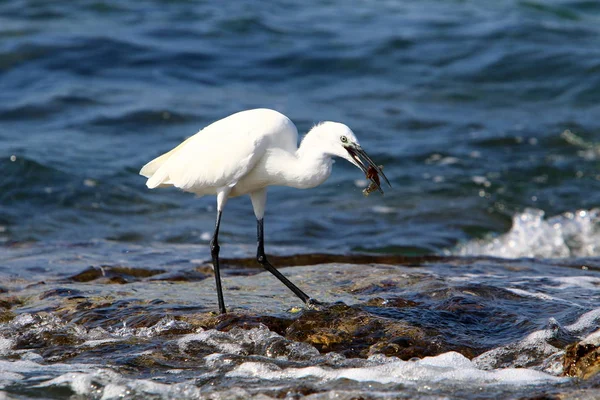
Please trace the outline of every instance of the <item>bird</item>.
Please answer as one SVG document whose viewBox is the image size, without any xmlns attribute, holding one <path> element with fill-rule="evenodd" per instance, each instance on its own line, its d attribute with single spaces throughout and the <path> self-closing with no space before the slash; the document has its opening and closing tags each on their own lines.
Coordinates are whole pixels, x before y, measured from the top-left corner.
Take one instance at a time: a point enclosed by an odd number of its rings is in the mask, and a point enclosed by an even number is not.
<svg viewBox="0 0 600 400">
<path fill-rule="evenodd" d="M 362 148 L 352 130 L 343 123 L 327 121 L 316 124 L 304 137 L 298 147 L 298 130 L 290 119 L 277 111 L 263 108 L 240 111 L 210 124 L 171 150 L 144 165 L 138 173 L 147 178 L 146 185 L 149 189 L 164 187 L 172 187 L 201 196 L 216 195 L 217 213 L 214 232 L 210 241 L 210 249 L 216 283 L 219 312 L 224 315 L 226 311 L 221 282 L 219 259 L 219 232 L 223 210 L 229 198 L 249 194 L 257 223 L 257 262 L 278 279 L 308 306 L 320 304 L 305 293 L 283 275 L 269 262 L 264 249 L 264 218 L 267 196 L 267 187 L 272 186 L 286 186 L 301 189 L 313 188 L 323 183 L 332 172 L 333 157 L 343 158 L 362 170 L 367 178 L 383 193 L 379 181 L 378 175 L 382 176 L 391 188 L 390 182 L 379 167 Z"/>
</svg>

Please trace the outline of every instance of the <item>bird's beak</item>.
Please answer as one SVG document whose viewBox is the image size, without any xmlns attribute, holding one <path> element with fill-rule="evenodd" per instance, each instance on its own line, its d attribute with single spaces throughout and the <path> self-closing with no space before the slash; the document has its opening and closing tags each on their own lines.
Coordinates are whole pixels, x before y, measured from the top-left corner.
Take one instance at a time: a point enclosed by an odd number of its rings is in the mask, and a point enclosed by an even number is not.
<svg viewBox="0 0 600 400">
<path fill-rule="evenodd" d="M 359 145 L 355 144 L 350 144 L 343 147 L 348 151 L 355 165 L 362 170 L 366 177 L 373 182 L 379 191 L 383 193 L 379 182 L 378 175 L 382 176 L 387 184 L 391 187 L 391 185 L 388 179 L 385 175 L 382 170 L 368 155 Z M 376 174 L 369 172 L 369 167 L 375 170 Z"/>
</svg>

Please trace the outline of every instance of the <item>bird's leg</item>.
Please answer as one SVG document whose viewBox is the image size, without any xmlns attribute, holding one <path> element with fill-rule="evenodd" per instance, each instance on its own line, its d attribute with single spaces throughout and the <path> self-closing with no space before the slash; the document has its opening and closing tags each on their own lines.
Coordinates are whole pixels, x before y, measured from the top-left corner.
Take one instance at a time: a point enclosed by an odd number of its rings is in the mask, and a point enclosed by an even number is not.
<svg viewBox="0 0 600 400">
<path fill-rule="evenodd" d="M 218 299 L 219 311 L 221 314 L 225 314 L 226 311 L 221 283 L 219 263 L 219 253 L 220 247 L 218 243 L 218 236 L 222 212 L 223 211 L 219 210 L 217 216 L 216 225 L 215 229 L 214 234 L 210 242 L 211 254 L 213 263 L 214 271 L 216 282 L 216 286 Z"/>
<path fill-rule="evenodd" d="M 305 303 L 310 304 L 311 300 L 310 297 L 301 290 L 289 280 L 279 272 L 276 268 L 271 265 L 266 256 L 264 250 L 264 239 L 263 218 L 257 220 L 257 238 L 258 242 L 257 253 L 257 260 L 265 269 L 271 273 L 285 285 L 298 297 Z"/>
</svg>

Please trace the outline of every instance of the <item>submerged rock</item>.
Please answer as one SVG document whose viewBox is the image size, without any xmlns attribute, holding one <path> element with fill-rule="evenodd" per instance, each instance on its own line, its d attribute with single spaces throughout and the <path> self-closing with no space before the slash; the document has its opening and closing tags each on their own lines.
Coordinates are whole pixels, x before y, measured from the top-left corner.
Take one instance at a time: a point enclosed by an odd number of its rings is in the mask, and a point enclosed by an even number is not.
<svg viewBox="0 0 600 400">
<path fill-rule="evenodd" d="M 248 329 L 264 326 L 291 341 L 302 342 L 312 345 L 322 353 L 336 352 L 345 356 L 366 358 L 375 354 L 383 354 L 387 356 L 395 356 L 405 360 L 439 354 L 453 349 L 471 357 L 474 353 L 473 349 L 467 346 L 460 347 L 446 343 L 440 334 L 430 329 L 424 329 L 412 324 L 378 316 L 364 310 L 362 305 L 351 306 L 341 303 L 323 306 L 318 310 L 307 310 L 283 317 L 264 315 L 230 313 L 225 315 L 215 315 L 210 313 L 182 316 L 183 320 L 198 328 L 228 331 L 235 328 Z"/>
<path fill-rule="evenodd" d="M 102 297 L 61 296 L 69 291 L 57 290 L 43 292 L 38 299 L 52 299 L 59 302 L 50 313 L 22 314 L 19 320 L 6 327 L 5 332 L 15 332 L 10 336 L 16 341 L 16 348 L 23 349 L 44 348 L 46 353 L 56 355 L 64 349 L 61 359 L 76 357 L 88 350 L 84 347 L 74 351 L 72 347 L 83 342 L 81 336 L 89 330 L 100 329 L 118 336 L 129 335 L 141 337 L 169 336 L 193 333 L 202 330 L 215 330 L 227 332 L 237 329 L 247 330 L 264 327 L 290 341 L 307 343 L 322 353 L 336 352 L 346 357 L 366 358 L 375 354 L 398 357 L 405 360 L 440 354 L 447 351 L 454 350 L 471 357 L 474 351 L 471 347 L 447 344 L 440 333 L 406 322 L 378 316 L 367 311 L 375 303 L 383 303 L 382 300 L 351 306 L 341 303 L 322 305 L 319 310 L 307 310 L 280 315 L 256 314 L 251 312 L 217 315 L 212 312 L 194 313 L 183 311 L 168 312 L 158 311 L 156 306 L 169 306 L 163 302 L 135 300 L 119 300 Z M 414 303 L 394 299 L 385 305 L 409 307 Z M 25 314 L 31 320 L 27 324 L 23 324 Z M 15 331 L 15 323 L 22 327 Z"/>
</svg>

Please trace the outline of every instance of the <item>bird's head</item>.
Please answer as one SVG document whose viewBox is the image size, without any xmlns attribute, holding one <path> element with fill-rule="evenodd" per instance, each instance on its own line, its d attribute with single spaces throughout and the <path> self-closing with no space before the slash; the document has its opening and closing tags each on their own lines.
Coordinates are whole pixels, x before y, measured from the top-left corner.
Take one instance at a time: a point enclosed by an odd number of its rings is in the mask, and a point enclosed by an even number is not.
<svg viewBox="0 0 600 400">
<path fill-rule="evenodd" d="M 321 143 L 325 152 L 333 156 L 337 156 L 345 159 L 363 171 L 366 177 L 383 193 L 379 183 L 378 177 L 381 175 L 391 188 L 391 184 L 381 169 L 368 155 L 361 147 L 355 135 L 349 127 L 341 123 L 327 121 L 320 124 L 313 129 L 318 130 Z"/>
</svg>

